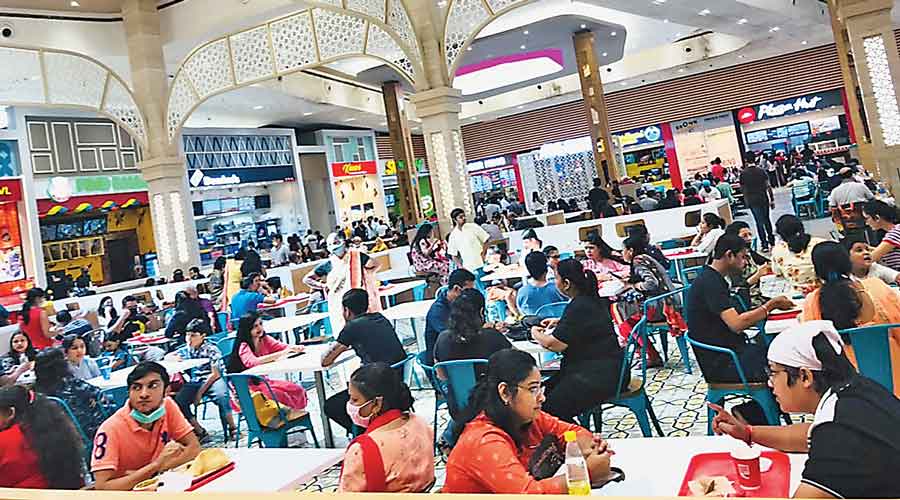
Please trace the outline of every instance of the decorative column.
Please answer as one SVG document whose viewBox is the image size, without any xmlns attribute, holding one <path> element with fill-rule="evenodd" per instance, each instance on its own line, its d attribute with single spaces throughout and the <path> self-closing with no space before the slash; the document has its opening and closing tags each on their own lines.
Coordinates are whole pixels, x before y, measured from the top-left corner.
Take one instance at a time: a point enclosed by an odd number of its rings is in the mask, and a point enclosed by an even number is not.
<svg viewBox="0 0 900 500">
<path fill-rule="evenodd" d="M 383 83 L 382 90 L 393 156 L 396 166 L 396 173 L 399 190 L 399 201 L 401 212 L 404 222 L 407 226 L 414 226 L 422 219 L 419 201 L 418 176 L 413 150 L 411 135 L 406 113 L 399 107 L 400 85 L 397 81 Z"/>
<path fill-rule="evenodd" d="M 161 276 L 171 276 L 173 269 L 184 269 L 199 264 L 199 248 L 186 175 L 185 161 L 177 145 L 178 137 L 170 143 L 167 136 L 166 109 L 168 92 L 167 75 L 163 56 L 159 17 L 156 0 L 124 0 L 122 11 L 135 97 L 147 118 L 148 151 L 144 151 L 144 161 L 138 164 L 143 176 L 147 182 Z"/>
<path fill-rule="evenodd" d="M 599 178 L 608 183 L 618 179 L 618 171 L 616 167 L 603 87 L 599 71 L 599 66 L 595 51 L 594 34 L 589 31 L 578 31 L 573 37 L 574 46 L 585 109 L 588 114 L 595 163 Z"/>
<path fill-rule="evenodd" d="M 895 195 L 900 194 L 900 108 L 895 81 L 900 81 L 900 59 L 893 33 L 891 18 L 892 0 L 837 0 L 837 14 L 847 31 L 854 57 L 854 61 L 870 132 L 874 159 L 883 181 L 887 182 Z"/>
<path fill-rule="evenodd" d="M 470 221 L 474 219 L 474 206 L 467 172 L 459 119 L 461 91 L 448 87 L 440 87 L 416 93 L 411 99 L 416 108 L 416 114 L 422 122 L 429 166 L 433 183 L 432 189 L 442 234 L 447 234 L 452 226 L 449 213 L 455 208 L 462 208 Z"/>
</svg>

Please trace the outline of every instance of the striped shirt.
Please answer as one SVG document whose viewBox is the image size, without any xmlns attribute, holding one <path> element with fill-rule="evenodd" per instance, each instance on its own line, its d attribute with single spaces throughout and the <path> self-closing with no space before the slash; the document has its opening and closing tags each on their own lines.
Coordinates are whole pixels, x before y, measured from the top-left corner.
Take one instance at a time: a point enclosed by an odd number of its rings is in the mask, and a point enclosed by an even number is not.
<svg viewBox="0 0 900 500">
<path fill-rule="evenodd" d="M 888 243 L 894 248 L 880 259 L 880 263 L 892 269 L 900 271 L 900 225 L 895 225 L 892 229 L 887 232 L 882 241 Z"/>
</svg>

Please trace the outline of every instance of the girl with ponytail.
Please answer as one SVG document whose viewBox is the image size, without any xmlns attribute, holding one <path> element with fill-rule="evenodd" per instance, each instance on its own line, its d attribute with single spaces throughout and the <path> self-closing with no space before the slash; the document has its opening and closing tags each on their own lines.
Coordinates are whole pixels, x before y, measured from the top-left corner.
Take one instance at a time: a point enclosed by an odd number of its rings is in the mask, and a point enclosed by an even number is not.
<svg viewBox="0 0 900 500">
<path fill-rule="evenodd" d="M 706 253 L 712 253 L 719 238 L 724 232 L 726 224 L 724 220 L 714 213 L 704 213 L 701 219 L 698 229 L 698 233 L 691 242 L 691 245 L 696 251 Z"/>
<path fill-rule="evenodd" d="M 900 300 L 897 293 L 878 278 L 869 278 L 861 279 L 851 278 L 851 265 L 849 253 L 845 246 L 839 243 L 827 241 L 817 245 L 812 252 L 812 259 L 815 271 L 821 286 L 807 295 L 800 321 L 825 320 L 831 321 L 838 330 L 878 324 L 891 324 L 900 322 Z M 895 394 L 900 394 L 900 331 L 894 330 L 888 335 L 892 361 Z M 852 346 L 846 346 L 847 356 L 855 362 Z"/>
<path fill-rule="evenodd" d="M 609 300 L 598 296 L 598 280 L 592 271 L 586 271 L 579 262 L 573 259 L 565 259 L 558 265 L 557 286 L 560 292 L 571 299 L 560 319 L 549 318 L 542 321 L 541 326 L 532 327 L 532 337 L 546 349 L 562 354 L 560 369 L 547 383 L 547 399 L 544 406 L 547 412 L 565 421 L 573 422 L 575 416 L 616 394 L 623 354 L 611 317 Z M 630 372 L 626 369 L 622 387 L 628 387 Z"/>
<path fill-rule="evenodd" d="M 351 376 L 348 388 L 349 398 L 346 409 L 355 425 L 365 431 L 351 442 L 346 451 L 340 479 L 340 491 L 365 492 L 416 493 L 427 492 L 434 482 L 433 435 L 432 426 L 412 412 L 414 401 L 409 388 L 397 372 L 385 363 L 378 362 L 364 365 L 355 371 Z"/>
<path fill-rule="evenodd" d="M 807 292 L 814 288 L 816 283 L 816 277 L 812 262 L 812 252 L 814 248 L 825 240 L 808 235 L 801 220 L 794 215 L 787 214 L 780 217 L 776 223 L 776 232 L 782 241 L 778 242 L 772 250 L 772 269 L 775 274 L 783 277 L 797 289 Z"/>
</svg>

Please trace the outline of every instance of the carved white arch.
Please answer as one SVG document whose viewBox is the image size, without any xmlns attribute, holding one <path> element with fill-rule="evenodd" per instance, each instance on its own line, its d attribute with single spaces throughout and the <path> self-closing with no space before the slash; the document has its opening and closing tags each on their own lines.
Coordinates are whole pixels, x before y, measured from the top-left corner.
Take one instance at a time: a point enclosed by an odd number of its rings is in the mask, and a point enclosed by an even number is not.
<svg viewBox="0 0 900 500">
<path fill-rule="evenodd" d="M 491 22 L 504 13 L 532 2 L 535 0 L 450 0 L 444 27 L 443 50 L 450 84 L 452 85 L 456 71 L 462 59 L 461 55 L 474 40 L 478 33 Z"/>
<path fill-rule="evenodd" d="M 70 51 L 9 45 L 0 45 L 0 97 L 0 104 L 15 106 L 43 106 L 85 109 L 106 116 L 120 125 L 143 147 L 147 147 L 147 129 L 145 117 L 128 86 L 120 76 L 104 64 L 88 56 Z"/>
<path fill-rule="evenodd" d="M 345 58 L 360 56 L 374 57 L 388 64 L 415 87 L 423 72 L 421 50 L 403 0 L 317 0 L 315 6 L 206 43 L 194 49 L 180 66 L 169 90 L 167 110 L 167 128 L 170 141 L 174 140 L 191 113 L 208 98 L 232 90 Z"/>
</svg>

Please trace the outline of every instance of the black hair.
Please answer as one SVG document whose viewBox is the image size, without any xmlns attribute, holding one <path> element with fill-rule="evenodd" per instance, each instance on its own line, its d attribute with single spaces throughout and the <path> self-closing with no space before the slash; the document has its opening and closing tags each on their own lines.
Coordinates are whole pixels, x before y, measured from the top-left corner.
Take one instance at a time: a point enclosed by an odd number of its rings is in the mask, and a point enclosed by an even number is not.
<svg viewBox="0 0 900 500">
<path fill-rule="evenodd" d="M 28 290 L 26 297 L 21 309 L 21 315 L 23 323 L 27 325 L 30 321 L 30 309 L 35 306 L 36 301 L 41 298 L 45 298 L 46 294 L 44 290 L 35 286 L 34 288 Z"/>
<path fill-rule="evenodd" d="M 889 223 L 896 224 L 900 221 L 900 213 L 896 207 L 888 204 L 880 200 L 867 201 L 863 206 L 863 212 L 871 217 L 875 218 L 876 217 Z"/>
<path fill-rule="evenodd" d="M 648 253 L 648 242 L 643 235 L 637 234 L 633 234 L 624 240 L 623 244 L 625 248 L 632 250 L 634 256 L 642 255 Z"/>
<path fill-rule="evenodd" d="M 69 311 L 64 309 L 57 312 L 56 316 L 56 320 L 58 324 L 64 324 L 68 323 L 72 321 L 72 317 Z"/>
<path fill-rule="evenodd" d="M 196 318 L 188 322 L 184 330 L 186 332 L 194 332 L 209 336 L 211 333 L 211 329 L 207 322 L 202 319 Z"/>
<path fill-rule="evenodd" d="M 721 259 L 729 252 L 735 255 L 748 248 L 747 242 L 736 234 L 730 233 L 726 233 L 719 237 L 715 245 L 713 255 L 713 259 L 716 260 Z"/>
<path fill-rule="evenodd" d="M 252 285 L 255 278 L 259 277 L 259 274 L 255 272 L 251 272 L 242 279 L 240 283 L 240 289 L 248 290 Z"/>
<path fill-rule="evenodd" d="M 189 273 L 192 272 L 200 273 L 200 268 L 197 266 L 191 266 L 189 269 Z"/>
<path fill-rule="evenodd" d="M 776 223 L 776 232 L 782 240 L 786 242 L 790 251 L 794 253 L 799 253 L 804 251 L 807 247 L 812 237 L 806 233 L 802 222 L 797 216 L 790 214 L 785 214 L 780 217 Z"/>
<path fill-rule="evenodd" d="M 717 228 L 724 229 L 726 224 L 725 225 L 725 220 L 720 217 L 714 213 L 709 212 L 702 215 L 702 219 L 704 223 L 712 228 Z"/>
<path fill-rule="evenodd" d="M 535 279 L 538 279 L 546 276 L 547 272 L 547 265 L 548 261 L 546 255 L 540 251 L 532 251 L 525 257 L 525 266 L 528 272 L 529 276 Z"/>
<path fill-rule="evenodd" d="M 448 330 L 454 343 L 461 344 L 469 343 L 472 338 L 480 333 L 484 323 L 484 315 L 485 299 L 481 292 L 476 288 L 463 289 L 458 298 L 451 303 L 448 325 Z"/>
<path fill-rule="evenodd" d="M 115 307 L 114 302 L 111 296 L 104 296 L 100 301 L 97 311 L 100 313 L 105 313 L 104 308 L 104 303 L 108 301 L 109 313 L 109 320 L 113 322 L 117 320 L 119 315 L 117 310 Z"/>
<path fill-rule="evenodd" d="M 464 287 L 466 283 L 470 282 L 474 282 L 476 279 L 475 275 L 471 272 L 465 269 L 459 268 L 450 273 L 448 280 L 448 288 L 452 288 L 455 286 Z"/>
<path fill-rule="evenodd" d="M 27 341 L 27 345 L 26 349 L 24 353 L 26 357 L 29 361 L 34 361 L 37 354 L 37 350 L 34 347 L 29 335 L 25 332 L 20 330 L 15 332 L 10 336 L 9 341 L 9 354 L 13 356 L 14 352 L 12 345 L 14 340 L 17 336 L 21 335 L 25 337 Z"/>
<path fill-rule="evenodd" d="M 859 375 L 843 351 L 838 354 L 834 349 L 824 333 L 819 333 L 813 337 L 812 344 L 816 357 L 822 364 L 822 371 L 813 371 L 813 390 L 820 395 L 824 394 L 827 390 L 840 388 Z M 788 380 L 788 386 L 793 386 L 800 377 L 800 368 L 784 366 Z"/>
<path fill-rule="evenodd" d="M 151 287 L 156 285 L 156 282 L 154 278 L 147 278 L 145 281 L 144 286 L 147 287 Z"/>
<path fill-rule="evenodd" d="M 850 233 L 842 239 L 841 238 L 840 242 L 848 251 L 848 252 L 852 251 L 853 246 L 858 243 L 862 243 L 868 245 L 868 242 L 862 234 L 854 234 Z"/>
<path fill-rule="evenodd" d="M 598 284 L 596 275 L 591 271 L 585 270 L 580 262 L 571 258 L 560 261 L 557 270 L 557 279 L 560 280 L 564 279 L 570 281 L 579 296 L 583 295 L 602 300 L 598 293 Z"/>
<path fill-rule="evenodd" d="M 407 412 L 413 408 L 414 399 L 407 384 L 402 380 L 402 376 L 394 369 L 384 362 L 376 362 L 363 365 L 350 376 L 350 382 L 368 401 L 377 397 L 382 397 L 382 411 L 396 410 Z"/>
<path fill-rule="evenodd" d="M 255 352 L 251 336 L 251 332 L 256 322 L 259 318 L 259 314 L 254 311 L 249 311 L 240 317 L 233 349 L 231 353 L 222 353 L 228 356 L 227 369 L 228 373 L 241 373 L 247 369 L 238 354 L 242 345 L 247 344 L 251 351 Z"/>
<path fill-rule="evenodd" d="M 504 431 L 511 437 L 518 448 L 522 446 L 528 429 L 520 426 L 512 409 L 505 404 L 498 391 L 499 384 L 504 382 L 507 386 L 507 396 L 514 397 L 520 389 L 520 384 L 529 377 L 536 368 L 535 360 L 529 353 L 514 349 L 503 349 L 493 354 L 489 359 L 485 375 L 479 379 L 470 396 L 469 403 L 462 415 L 461 422 L 467 423 L 483 412 L 498 427 Z"/>
<path fill-rule="evenodd" d="M 450 215 L 451 221 L 453 221 L 460 215 L 466 214 L 465 213 L 465 211 L 461 208 L 455 208 L 451 211 Z"/>
<path fill-rule="evenodd" d="M 729 234 L 738 235 L 742 229 L 750 229 L 749 223 L 738 220 L 734 221 L 725 228 L 725 234 Z"/>
<path fill-rule="evenodd" d="M 82 469 L 82 458 L 84 443 L 72 421 L 59 405 L 21 386 L 14 385 L 0 388 L 0 408 L 15 409 L 14 420 L 20 427 L 30 450 L 37 456 L 39 469 L 50 489 L 79 489 L 83 486 Z"/>
<path fill-rule="evenodd" d="M 70 366 L 62 349 L 58 348 L 43 349 L 35 359 L 35 364 L 34 368 L 36 380 L 35 389 L 39 392 L 46 394 L 54 394 L 62 381 L 68 377 L 72 376 Z"/>
<path fill-rule="evenodd" d="M 223 256 L 219 256 L 215 261 L 213 265 L 213 268 L 219 270 L 224 270 L 227 264 L 227 259 Z"/>
<path fill-rule="evenodd" d="M 433 226 L 428 223 L 422 223 L 419 227 L 410 245 L 413 251 L 420 251 L 420 247 L 419 243 L 424 240 L 430 235 L 433 230 Z"/>
<path fill-rule="evenodd" d="M 369 305 L 369 298 L 366 290 L 356 288 L 358 289 L 351 289 L 344 293 L 342 300 L 342 306 L 350 310 L 356 317 L 364 314 L 367 312 Z"/>
<path fill-rule="evenodd" d="M 852 266 L 847 248 L 843 245 L 836 242 L 827 241 L 817 244 L 812 250 L 812 260 L 816 275 L 824 283 L 819 291 L 819 304 L 823 319 L 832 321 L 838 330 L 855 327 L 857 318 L 862 307 L 862 303 L 850 281 Z"/>
<path fill-rule="evenodd" d="M 135 296 L 131 295 L 128 295 L 122 298 L 122 306 L 125 307 L 125 305 L 129 302 L 137 302 L 138 300 Z"/>
<path fill-rule="evenodd" d="M 587 235 L 586 242 L 596 247 L 599 251 L 601 257 L 621 263 L 626 264 L 619 256 L 614 253 L 614 249 L 601 238 L 597 232 L 592 232 Z"/>
<path fill-rule="evenodd" d="M 547 256 L 552 252 L 554 251 L 559 252 L 558 248 L 556 246 L 552 245 L 547 245 L 542 249 L 542 253 L 544 253 L 546 257 Z"/>
<path fill-rule="evenodd" d="M 132 384 L 151 373 L 157 373 L 162 380 L 164 387 L 168 387 L 170 382 L 170 377 L 165 367 L 158 363 L 153 361 L 143 361 L 136 365 L 135 367 L 127 377 L 127 386 L 130 388 Z"/>
<path fill-rule="evenodd" d="M 66 353 L 73 347 L 76 340 L 82 340 L 84 343 L 84 339 L 80 336 L 75 334 L 69 334 L 64 337 L 61 344 L 63 349 Z"/>
</svg>

